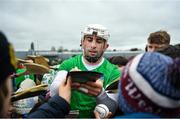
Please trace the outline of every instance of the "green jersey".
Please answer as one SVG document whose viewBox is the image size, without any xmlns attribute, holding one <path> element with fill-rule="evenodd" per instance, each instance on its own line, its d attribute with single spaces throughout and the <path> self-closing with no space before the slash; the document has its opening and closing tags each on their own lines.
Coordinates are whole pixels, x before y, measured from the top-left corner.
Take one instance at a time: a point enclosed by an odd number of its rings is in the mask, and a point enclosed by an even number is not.
<svg viewBox="0 0 180 119">
<path fill-rule="evenodd" d="M 78 116 L 83 117 L 93 117 L 93 111 L 96 105 L 96 98 L 94 96 L 90 96 L 77 90 L 72 90 L 71 101 L 71 109 L 74 110 L 79 110 L 80 115 Z M 112 64 L 106 59 L 105 58 L 103 62 L 100 66 L 90 71 L 94 71 L 98 72 L 103 73 L 104 77 L 103 78 L 103 86 L 104 88 L 110 83 L 114 80 L 120 77 L 120 72 L 116 66 Z M 70 71 L 72 69 L 76 67 L 81 70 L 84 71 L 88 71 L 88 70 L 84 65 L 82 60 L 82 54 L 81 54 L 64 61 L 61 65 L 60 64 L 59 70 L 63 70 Z"/>
</svg>

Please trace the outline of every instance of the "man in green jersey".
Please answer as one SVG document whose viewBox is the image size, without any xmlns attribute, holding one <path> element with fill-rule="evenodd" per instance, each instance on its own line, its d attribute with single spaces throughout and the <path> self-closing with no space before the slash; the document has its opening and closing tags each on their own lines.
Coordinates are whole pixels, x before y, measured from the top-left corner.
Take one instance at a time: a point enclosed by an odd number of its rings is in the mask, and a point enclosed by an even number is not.
<svg viewBox="0 0 180 119">
<path fill-rule="evenodd" d="M 96 105 L 96 97 L 103 92 L 107 85 L 109 84 L 120 77 L 120 73 L 117 67 L 109 62 L 108 60 L 103 57 L 103 55 L 105 51 L 108 47 L 109 46 L 108 41 L 110 36 L 108 31 L 104 26 L 97 24 L 91 24 L 87 25 L 82 33 L 82 37 L 80 46 L 82 47 L 83 53 L 64 61 L 60 66 L 59 69 L 60 70 L 70 71 L 76 69 L 83 71 L 93 71 L 103 73 L 103 79 L 100 79 L 95 82 L 88 82 L 84 84 L 76 83 L 72 83 L 72 87 L 75 88 L 72 92 L 71 103 L 71 109 L 74 110 L 79 110 L 79 117 L 92 117 L 94 116 L 93 111 Z M 53 82 L 52 84 L 52 88 L 55 88 Z"/>
</svg>

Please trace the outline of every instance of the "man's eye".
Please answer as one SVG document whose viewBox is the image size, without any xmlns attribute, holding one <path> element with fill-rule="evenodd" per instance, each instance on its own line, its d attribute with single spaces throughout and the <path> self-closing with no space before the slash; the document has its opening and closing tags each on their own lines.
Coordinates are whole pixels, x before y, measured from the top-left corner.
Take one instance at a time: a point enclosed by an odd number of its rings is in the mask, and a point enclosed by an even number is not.
<svg viewBox="0 0 180 119">
<path fill-rule="evenodd" d="M 92 40 L 94 38 L 90 37 L 86 37 L 87 40 Z"/>
<path fill-rule="evenodd" d="M 155 49 L 161 49 L 161 47 L 156 46 Z"/>
<path fill-rule="evenodd" d="M 103 39 L 97 39 L 97 43 L 103 43 Z"/>
<path fill-rule="evenodd" d="M 152 46 L 147 46 L 150 48 L 152 48 Z"/>
<path fill-rule="evenodd" d="M 97 43 L 104 43 L 101 41 L 97 41 Z"/>
</svg>

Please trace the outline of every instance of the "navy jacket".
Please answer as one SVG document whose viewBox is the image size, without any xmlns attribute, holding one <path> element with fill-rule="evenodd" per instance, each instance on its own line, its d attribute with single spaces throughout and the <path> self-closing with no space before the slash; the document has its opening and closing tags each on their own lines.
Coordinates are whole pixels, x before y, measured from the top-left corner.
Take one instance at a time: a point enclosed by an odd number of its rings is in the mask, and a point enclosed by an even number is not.
<svg viewBox="0 0 180 119">
<path fill-rule="evenodd" d="M 57 95 L 53 96 L 53 97 L 49 99 L 49 101 L 41 106 L 34 112 L 29 115 L 28 118 L 62 118 L 69 113 L 70 107 L 70 106 L 64 99 Z"/>
</svg>

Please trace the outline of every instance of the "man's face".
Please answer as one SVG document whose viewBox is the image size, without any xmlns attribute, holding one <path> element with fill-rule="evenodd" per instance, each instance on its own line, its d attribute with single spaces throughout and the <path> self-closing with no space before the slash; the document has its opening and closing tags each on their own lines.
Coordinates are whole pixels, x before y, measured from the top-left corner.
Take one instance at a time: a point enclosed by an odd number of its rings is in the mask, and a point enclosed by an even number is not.
<svg viewBox="0 0 180 119">
<path fill-rule="evenodd" d="M 95 61 L 92 61 L 93 63 L 99 60 L 102 56 L 104 52 L 108 47 L 108 45 L 106 41 L 100 37 L 99 37 L 95 35 L 87 35 L 83 38 L 85 39 L 81 41 L 82 47 L 84 51 L 84 55 L 85 57 L 89 57 L 93 60 Z"/>
<path fill-rule="evenodd" d="M 166 45 L 164 44 L 158 44 L 152 43 L 148 43 L 147 46 L 147 51 L 149 52 L 153 52 L 158 50 L 164 47 L 166 47 Z"/>
</svg>

